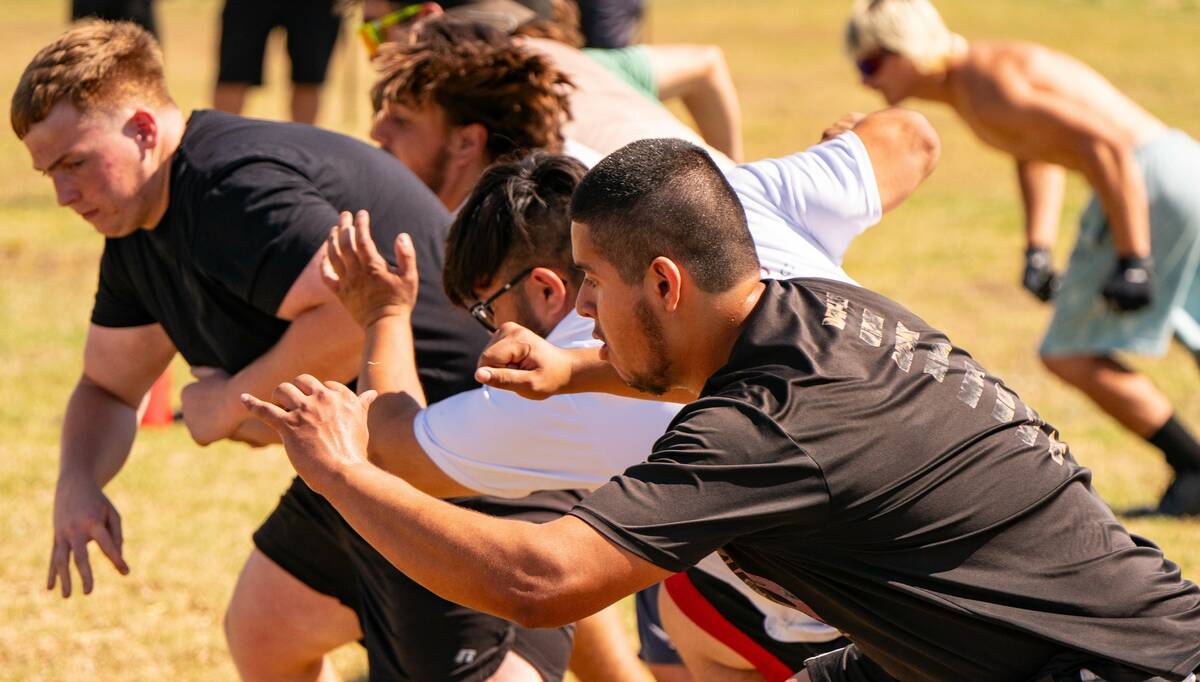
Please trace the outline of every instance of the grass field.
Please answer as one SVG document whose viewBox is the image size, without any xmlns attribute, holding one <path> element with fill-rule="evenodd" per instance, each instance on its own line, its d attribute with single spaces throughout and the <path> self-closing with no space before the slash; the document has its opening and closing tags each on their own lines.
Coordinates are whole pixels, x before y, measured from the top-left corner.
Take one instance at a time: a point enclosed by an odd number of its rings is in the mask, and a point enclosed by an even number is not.
<svg viewBox="0 0 1200 682">
<path fill-rule="evenodd" d="M 0 139 L 0 505 L 0 680 L 228 680 L 235 676 L 224 649 L 220 625 L 223 608 L 250 545 L 249 533 L 274 504 L 291 475 L 282 452 L 221 444 L 201 450 L 180 427 L 141 434 L 128 465 L 106 491 L 123 515 L 130 575 L 122 578 L 93 552 L 98 584 L 92 596 L 65 601 L 44 591 L 59 426 L 67 394 L 77 377 L 101 241 L 75 214 L 55 207 L 49 182 L 32 172 L 25 149 L 5 127 Z M 900 300 L 965 346 L 1060 429 L 1080 460 L 1094 469 L 1096 489 L 1116 507 L 1154 501 L 1169 475 L 1157 452 L 1125 433 L 1040 368 L 1033 353 L 1049 313 L 1020 289 L 1020 215 L 1011 163 L 983 147 L 941 107 L 918 106 L 935 124 L 944 142 L 940 167 L 915 197 L 853 245 L 846 267 L 862 283 Z M 748 158 L 784 153 L 812 144 L 823 127 L 847 111 L 877 109 L 879 101 L 860 86 L 840 50 L 841 26 L 850 3 L 819 0 L 653 0 L 647 30 L 651 42 L 714 42 L 724 46 L 742 97 Z M 1200 137 L 1200 59 L 1196 58 L 1200 5 L 1196 0 L 942 0 L 947 22 L 969 37 L 1016 37 L 1049 44 L 1080 56 L 1169 123 Z M 205 106 L 215 71 L 217 0 L 163 0 L 160 5 L 171 89 L 185 110 Z M 21 70 L 35 51 L 60 32 L 68 3 L 0 0 L 0 93 L 4 109 Z M 360 136 L 366 131 L 368 74 L 356 45 L 347 43 L 340 50 L 326 94 L 322 123 Z M 1198 368 L 1175 348 L 1164 360 L 1136 360 L 1169 395 L 1184 418 L 1200 431 Z M 1130 521 L 1130 528 L 1157 541 L 1193 580 L 1200 578 L 1200 521 Z M 269 86 L 252 99 L 249 114 L 280 118 L 285 108 L 283 57 L 273 50 Z M 1057 261 L 1065 262 L 1085 188 L 1071 181 Z M 338 664 L 351 675 L 363 671 L 364 658 L 350 646 L 337 654 Z M 176 366 L 177 388 L 186 374 Z"/>
</svg>

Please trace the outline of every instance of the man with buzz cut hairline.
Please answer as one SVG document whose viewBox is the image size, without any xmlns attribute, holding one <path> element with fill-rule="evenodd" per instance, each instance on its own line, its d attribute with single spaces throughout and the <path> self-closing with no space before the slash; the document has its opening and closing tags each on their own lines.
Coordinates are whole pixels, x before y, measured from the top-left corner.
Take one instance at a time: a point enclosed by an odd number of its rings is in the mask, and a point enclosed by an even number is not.
<svg viewBox="0 0 1200 682">
<path fill-rule="evenodd" d="M 891 105 L 912 97 L 947 103 L 983 142 L 1014 157 L 1025 211 L 1026 252 L 1023 285 L 1042 301 L 1054 300 L 1054 315 L 1040 349 L 1041 361 L 1054 374 L 1083 393 L 1120 424 L 1162 451 L 1175 476 L 1156 507 L 1138 511 L 1175 516 L 1200 514 L 1200 443 L 1177 417 L 1167 397 L 1148 378 L 1114 357 L 1120 351 L 1161 357 L 1173 335 L 1200 361 L 1200 199 L 1195 178 L 1200 176 L 1200 144 L 1181 131 L 1171 129 L 1088 66 L 1061 52 L 1030 43 L 967 40 L 949 30 L 929 0 L 857 0 L 846 33 L 846 49 L 861 73 L 863 85 L 879 91 Z M 1066 170 L 1080 172 L 1093 190 L 1065 276 L 1054 273 L 1050 251 L 1055 242 L 1064 193 Z"/>
<path fill-rule="evenodd" d="M 568 622 L 688 567 L 715 550 L 756 591 L 841 629 L 855 644 L 807 662 L 797 680 L 1026 679 L 1190 680 L 1200 660 L 1200 593 L 1151 543 L 1126 532 L 1090 488 L 1090 474 L 1019 396 L 923 320 L 890 300 L 851 284 L 820 278 L 762 281 L 744 211 L 728 182 L 704 151 L 680 140 L 644 140 L 611 154 L 587 174 L 572 198 L 572 259 L 585 274 L 576 311 L 594 320 L 602 349 L 557 349 L 517 325 L 505 325 L 482 358 L 477 379 L 534 396 L 585 391 L 691 395 L 647 459 L 597 489 L 566 517 L 537 526 L 472 514 L 437 501 L 367 462 L 367 411 L 377 396 L 302 376 L 275 389 L 272 403 L 243 395 L 249 408 L 279 432 L 296 470 L 406 574 L 453 600 L 537 626 Z"/>
<path fill-rule="evenodd" d="M 125 574 L 120 516 L 102 489 L 124 466 L 136 431 L 138 404 L 178 351 L 199 379 L 182 390 L 183 419 L 193 438 L 202 445 L 226 438 L 262 444 L 276 436 L 248 413 L 237 398 L 245 390 L 263 391 L 302 370 L 340 381 L 355 377 L 363 339 L 352 319 L 319 277 L 324 242 L 343 208 L 367 208 L 385 222 L 375 236 L 389 245 L 402 224 L 423 270 L 424 287 L 411 312 L 414 358 L 429 398 L 440 399 L 476 385 L 471 374 L 487 336 L 441 293 L 440 270 L 449 214 L 419 179 L 392 156 L 347 137 L 307 126 L 257 121 L 202 109 L 186 118 L 168 95 L 160 50 L 150 34 L 132 24 L 96 22 L 72 28 L 40 51 L 28 65 L 13 95 L 12 126 L 30 152 L 34 167 L 52 179 L 59 204 L 78 213 L 106 238 L 81 375 L 64 415 L 59 477 L 55 492 L 53 541 L 48 584 L 70 596 L 72 557 L 88 594 L 94 585 L 87 545 L 93 542 Z M 246 680 L 334 680 L 338 676 L 325 654 L 343 643 L 362 641 L 373 680 L 554 680 L 562 676 L 571 647 L 571 629 L 533 630 L 447 602 L 407 579 L 343 521 L 327 502 L 297 478 L 259 529 L 225 615 L 225 632 L 238 673 Z M 539 521 L 564 513 L 576 496 L 553 490 L 526 500 L 459 500 L 477 509 Z"/>
</svg>

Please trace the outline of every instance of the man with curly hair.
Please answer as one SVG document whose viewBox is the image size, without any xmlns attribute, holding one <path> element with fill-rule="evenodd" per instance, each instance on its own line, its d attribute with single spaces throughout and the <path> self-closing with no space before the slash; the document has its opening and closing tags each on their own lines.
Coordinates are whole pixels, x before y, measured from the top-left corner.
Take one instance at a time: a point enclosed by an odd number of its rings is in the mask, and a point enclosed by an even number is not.
<svg viewBox="0 0 1200 682">
<path fill-rule="evenodd" d="M 563 151 L 565 142 L 561 127 L 571 116 L 568 98 L 571 82 L 545 59 L 520 48 L 505 33 L 480 23 L 466 23 L 448 18 L 425 21 L 406 43 L 388 43 L 381 47 L 375 61 L 381 76 L 371 91 L 375 114 L 370 137 L 410 167 L 452 212 L 462 203 L 487 167 L 504 156 L 519 156 L 534 150 Z M 593 162 L 595 154 L 576 145 L 567 145 L 571 154 Z"/>
</svg>

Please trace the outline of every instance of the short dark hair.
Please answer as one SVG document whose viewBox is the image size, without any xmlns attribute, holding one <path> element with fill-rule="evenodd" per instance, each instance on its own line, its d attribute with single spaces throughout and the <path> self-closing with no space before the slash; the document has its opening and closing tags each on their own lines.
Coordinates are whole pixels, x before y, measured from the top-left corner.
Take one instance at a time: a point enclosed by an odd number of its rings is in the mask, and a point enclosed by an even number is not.
<svg viewBox="0 0 1200 682">
<path fill-rule="evenodd" d="M 581 162 L 569 156 L 537 152 L 518 160 L 493 165 L 484 173 L 457 215 L 450 229 L 445 256 L 443 282 L 448 299 L 456 305 L 465 306 L 475 302 L 475 288 L 482 282 L 495 280 L 498 275 L 511 274 L 530 267 L 549 267 L 559 269 L 572 284 L 578 285 L 582 277 L 572 262 L 569 207 L 572 195 L 587 170 Z"/>
<path fill-rule="evenodd" d="M 563 142 L 561 126 L 571 118 L 568 97 L 572 83 L 544 57 L 522 48 L 506 33 L 484 25 L 438 18 L 422 22 L 409 43 L 386 43 L 380 48 L 376 62 L 382 76 L 372 89 L 372 99 L 377 112 L 391 101 L 419 107 L 434 103 L 442 108 L 452 125 L 482 124 L 488 131 L 487 152 L 491 160 L 536 149 L 560 150 Z"/>
<path fill-rule="evenodd" d="M 575 193 L 571 209 L 571 220 L 586 224 L 591 242 L 604 259 L 614 264 L 625 283 L 639 282 L 652 259 L 663 255 L 684 265 L 701 290 L 712 292 L 725 291 L 760 269 L 742 204 L 722 172 L 702 148 L 677 138 L 643 139 L 628 144 L 602 160 L 584 178 Z"/>
</svg>

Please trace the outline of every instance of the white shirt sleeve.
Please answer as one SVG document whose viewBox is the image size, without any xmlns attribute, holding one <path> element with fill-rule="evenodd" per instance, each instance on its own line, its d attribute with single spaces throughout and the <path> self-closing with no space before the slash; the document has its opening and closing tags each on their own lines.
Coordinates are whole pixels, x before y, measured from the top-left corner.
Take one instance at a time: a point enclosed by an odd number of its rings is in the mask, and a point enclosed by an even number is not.
<svg viewBox="0 0 1200 682">
<path fill-rule="evenodd" d="M 518 498 L 538 490 L 596 488 L 634 464 L 643 462 L 682 405 L 591 393 L 555 396 L 541 401 L 527 400 L 512 392 L 482 386 L 435 403 L 418 413 L 413 425 L 418 443 L 434 464 L 455 481 L 478 492 L 499 497 Z M 546 338 L 549 342 L 564 348 L 593 347 L 601 343 L 592 337 L 594 322 L 571 311 Z"/>
<path fill-rule="evenodd" d="M 882 218 L 882 207 L 875 175 L 867 151 L 860 138 L 851 131 L 791 156 L 741 165 L 729 173 L 729 178 L 745 207 L 753 230 L 755 221 L 782 221 L 836 264 L 840 264 L 847 249 L 855 237 Z"/>
<path fill-rule="evenodd" d="M 473 490 L 498 497 L 517 498 L 538 490 L 596 488 L 627 468 L 646 459 L 655 441 L 663 434 L 680 406 L 601 394 L 580 394 L 555 396 L 542 401 L 529 401 L 511 392 L 485 387 L 454 395 L 419 412 L 413 425 L 417 441 L 432 461 L 453 480 Z"/>
</svg>

